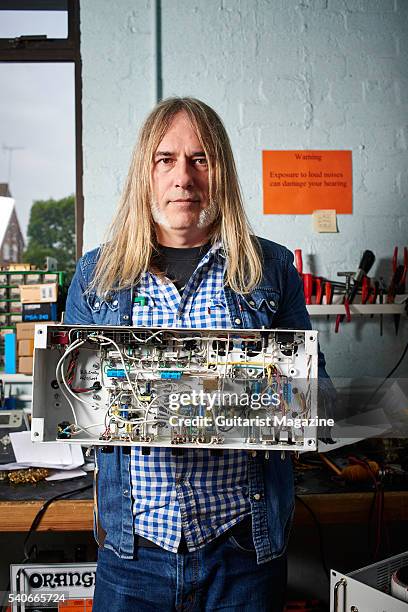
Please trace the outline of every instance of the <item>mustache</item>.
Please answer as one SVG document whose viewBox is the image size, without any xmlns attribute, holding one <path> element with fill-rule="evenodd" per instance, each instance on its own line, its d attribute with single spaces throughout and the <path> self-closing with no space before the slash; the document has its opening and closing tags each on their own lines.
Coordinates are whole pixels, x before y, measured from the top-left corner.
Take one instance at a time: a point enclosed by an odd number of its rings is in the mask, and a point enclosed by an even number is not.
<svg viewBox="0 0 408 612">
<path fill-rule="evenodd" d="M 198 194 L 194 193 L 180 193 L 180 192 L 176 194 L 170 194 L 170 196 L 168 196 L 168 201 L 185 200 L 201 200 L 200 196 Z"/>
</svg>

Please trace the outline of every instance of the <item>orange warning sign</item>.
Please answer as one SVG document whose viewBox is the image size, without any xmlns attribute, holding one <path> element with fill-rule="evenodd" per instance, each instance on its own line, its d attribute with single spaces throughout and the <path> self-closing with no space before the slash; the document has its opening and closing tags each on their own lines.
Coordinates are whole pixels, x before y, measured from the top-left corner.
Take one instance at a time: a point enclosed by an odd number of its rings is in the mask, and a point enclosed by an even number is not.
<svg viewBox="0 0 408 612">
<path fill-rule="evenodd" d="M 263 179 L 264 213 L 281 214 L 310 214 L 319 209 L 335 209 L 338 214 L 352 214 L 352 158 L 351 151 L 263 151 Z"/>
</svg>

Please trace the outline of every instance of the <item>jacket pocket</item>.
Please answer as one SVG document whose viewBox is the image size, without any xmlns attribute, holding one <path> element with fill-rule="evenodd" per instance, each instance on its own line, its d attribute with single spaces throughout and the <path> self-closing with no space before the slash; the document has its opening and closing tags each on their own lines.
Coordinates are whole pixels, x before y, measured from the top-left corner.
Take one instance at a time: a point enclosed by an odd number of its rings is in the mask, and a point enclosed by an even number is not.
<svg viewBox="0 0 408 612">
<path fill-rule="evenodd" d="M 256 289 L 250 294 L 240 296 L 244 306 L 252 311 L 258 311 L 263 308 L 274 314 L 278 310 L 280 299 L 280 293 L 275 290 L 264 288 Z"/>
<path fill-rule="evenodd" d="M 241 311 L 246 318 L 247 326 L 256 328 L 264 326 L 271 328 L 272 326 L 273 319 L 279 307 L 280 299 L 280 293 L 274 289 L 264 288 L 257 288 L 249 294 L 239 296 Z"/>
<path fill-rule="evenodd" d="M 101 297 L 97 296 L 95 292 L 92 292 L 87 295 L 87 302 L 88 306 L 93 313 L 101 313 L 104 308 L 112 312 L 116 312 L 119 307 L 119 301 L 117 293 L 113 292 L 108 292 L 105 296 Z"/>
</svg>

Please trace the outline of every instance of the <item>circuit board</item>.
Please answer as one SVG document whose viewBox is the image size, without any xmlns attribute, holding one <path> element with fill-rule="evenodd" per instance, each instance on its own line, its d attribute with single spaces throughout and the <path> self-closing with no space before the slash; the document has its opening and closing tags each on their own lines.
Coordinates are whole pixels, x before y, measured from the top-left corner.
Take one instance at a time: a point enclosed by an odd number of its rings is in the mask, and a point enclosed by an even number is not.
<svg viewBox="0 0 408 612">
<path fill-rule="evenodd" d="M 36 326 L 33 383 L 32 440 L 39 441 L 79 442 L 84 445 L 119 445 L 140 446 L 145 454 L 150 446 L 285 450 L 316 450 L 317 386 L 317 332 L 308 330 L 146 328 L 41 324 Z"/>
</svg>

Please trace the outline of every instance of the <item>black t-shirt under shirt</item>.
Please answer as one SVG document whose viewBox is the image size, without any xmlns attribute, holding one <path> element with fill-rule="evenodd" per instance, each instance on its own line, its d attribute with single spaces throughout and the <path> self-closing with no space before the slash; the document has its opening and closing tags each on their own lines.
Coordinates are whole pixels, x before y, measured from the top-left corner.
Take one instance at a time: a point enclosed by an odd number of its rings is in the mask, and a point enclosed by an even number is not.
<svg viewBox="0 0 408 612">
<path fill-rule="evenodd" d="M 161 245 L 157 245 L 157 251 L 153 257 L 153 264 L 171 280 L 181 294 L 198 264 L 211 247 L 210 243 L 192 248 L 174 248 Z"/>
</svg>

